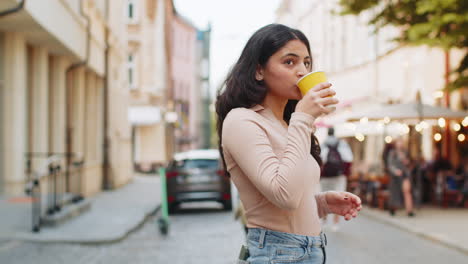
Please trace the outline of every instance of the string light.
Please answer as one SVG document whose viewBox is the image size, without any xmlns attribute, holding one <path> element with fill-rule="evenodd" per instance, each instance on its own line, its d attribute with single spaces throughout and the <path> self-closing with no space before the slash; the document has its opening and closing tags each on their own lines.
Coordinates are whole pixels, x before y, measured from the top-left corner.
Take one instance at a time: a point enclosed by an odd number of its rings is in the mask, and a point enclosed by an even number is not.
<svg viewBox="0 0 468 264">
<path fill-rule="evenodd" d="M 403 125 L 403 130 L 404 134 L 408 134 L 410 131 L 410 129 L 408 125 L 404 124 Z"/>
<path fill-rule="evenodd" d="M 439 126 L 442 128 L 444 128 L 446 126 L 446 122 L 444 118 L 439 118 L 438 121 Z"/>
<path fill-rule="evenodd" d="M 438 142 L 442 139 L 442 135 L 440 133 L 436 133 L 434 136 L 434 140 Z"/>
<path fill-rule="evenodd" d="M 462 122 L 462 124 L 464 127 L 468 126 L 468 117 L 465 117 Z"/>
<path fill-rule="evenodd" d="M 421 132 L 422 130 L 422 126 L 419 124 L 418 123 L 415 127 L 415 129 L 417 132 Z"/>
<path fill-rule="evenodd" d="M 386 144 L 387 143 L 391 143 L 393 139 L 392 138 L 391 136 L 386 136 L 385 139 Z"/>
<path fill-rule="evenodd" d="M 363 134 L 359 133 L 355 135 L 355 138 L 361 142 L 365 140 L 365 136 Z"/>
<path fill-rule="evenodd" d="M 429 128 L 429 124 L 425 121 L 420 122 L 420 125 L 422 129 L 426 129 Z"/>
<path fill-rule="evenodd" d="M 456 122 L 453 126 L 453 130 L 457 132 L 460 131 L 461 127 L 461 125 L 457 123 Z"/>
<path fill-rule="evenodd" d="M 457 138 L 458 138 L 458 141 L 463 142 L 465 139 L 465 135 L 463 134 L 459 134 Z"/>
</svg>

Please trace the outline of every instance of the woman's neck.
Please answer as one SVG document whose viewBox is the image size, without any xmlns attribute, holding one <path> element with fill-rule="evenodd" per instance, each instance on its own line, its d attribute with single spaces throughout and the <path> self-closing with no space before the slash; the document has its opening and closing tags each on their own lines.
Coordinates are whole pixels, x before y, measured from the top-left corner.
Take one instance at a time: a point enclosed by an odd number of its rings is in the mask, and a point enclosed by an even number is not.
<svg viewBox="0 0 468 264">
<path fill-rule="evenodd" d="M 283 118 L 284 110 L 288 100 L 286 99 L 280 98 L 270 94 L 267 94 L 267 95 L 262 103 L 263 106 L 271 110 L 276 118 L 280 121 L 283 121 Z"/>
</svg>

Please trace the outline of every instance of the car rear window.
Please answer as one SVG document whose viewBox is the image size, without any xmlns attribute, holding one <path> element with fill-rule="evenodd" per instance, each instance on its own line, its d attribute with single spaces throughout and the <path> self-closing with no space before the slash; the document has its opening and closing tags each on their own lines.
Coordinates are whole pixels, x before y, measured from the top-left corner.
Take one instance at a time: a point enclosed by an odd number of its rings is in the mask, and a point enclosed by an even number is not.
<svg viewBox="0 0 468 264">
<path fill-rule="evenodd" d="M 212 169 L 217 169 L 219 165 L 219 161 L 218 160 L 208 159 L 191 159 L 189 160 L 185 160 L 179 161 L 175 164 L 177 169 L 189 169 L 196 168 L 207 169 L 205 168 Z"/>
</svg>

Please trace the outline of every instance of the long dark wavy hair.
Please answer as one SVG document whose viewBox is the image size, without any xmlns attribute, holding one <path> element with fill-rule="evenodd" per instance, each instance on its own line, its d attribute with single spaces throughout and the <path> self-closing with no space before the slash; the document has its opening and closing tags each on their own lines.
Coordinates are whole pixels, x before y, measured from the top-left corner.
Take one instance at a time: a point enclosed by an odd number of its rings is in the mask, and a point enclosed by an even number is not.
<svg viewBox="0 0 468 264">
<path fill-rule="evenodd" d="M 256 31 L 248 41 L 239 58 L 229 73 L 222 87 L 217 93 L 216 107 L 217 119 L 217 132 L 219 139 L 219 148 L 224 166 L 225 162 L 222 146 L 222 134 L 223 122 L 228 113 L 233 109 L 241 107 L 250 108 L 263 102 L 268 90 L 262 81 L 257 81 L 255 77 L 257 66 L 265 67 L 270 57 L 276 52 L 292 40 L 300 40 L 307 48 L 311 55 L 309 42 L 306 37 L 301 31 L 279 24 L 270 24 Z M 295 110 L 298 100 L 288 100 L 284 110 L 283 120 L 288 124 L 292 114 Z M 320 156 L 320 146 L 316 137 L 312 134 L 311 154 L 321 166 L 322 162 Z"/>
</svg>

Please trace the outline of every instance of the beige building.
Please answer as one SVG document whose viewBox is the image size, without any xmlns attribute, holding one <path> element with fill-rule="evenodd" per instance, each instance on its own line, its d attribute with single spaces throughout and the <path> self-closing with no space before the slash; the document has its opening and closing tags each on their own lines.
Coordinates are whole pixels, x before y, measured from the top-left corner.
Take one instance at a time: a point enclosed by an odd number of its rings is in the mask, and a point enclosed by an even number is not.
<svg viewBox="0 0 468 264">
<path fill-rule="evenodd" d="M 125 184 L 132 178 L 131 161 L 131 131 L 127 116 L 129 92 L 126 72 L 127 48 L 127 22 L 122 16 L 125 6 L 123 1 L 95 0 L 52 0 L 30 1 L 4 0 L 0 2 L 0 138 L 0 194 L 11 195 L 23 195 L 27 179 L 26 170 L 27 158 L 31 157 L 32 171 L 40 170 L 47 156 L 57 155 L 65 168 L 82 163 L 81 176 L 70 179 L 66 187 L 67 192 L 77 192 L 85 197 L 94 195 L 104 188 L 116 188 Z M 67 153 L 74 155 L 67 160 Z"/>
<path fill-rule="evenodd" d="M 277 11 L 277 22 L 299 29 L 305 33 L 310 42 L 314 70 L 322 70 L 326 72 L 343 106 L 339 109 L 334 117 L 339 136 L 349 137 L 352 142 L 359 143 L 354 137 L 355 133 L 346 128 L 344 123 L 346 112 L 356 111 L 374 104 L 390 102 L 414 102 L 419 91 L 423 103 L 431 105 L 437 104 L 439 95 L 445 84 L 445 55 L 442 50 L 423 46 L 413 47 L 401 46 L 390 40 L 400 33 L 396 28 L 388 27 L 381 30 L 377 34 L 373 34 L 373 28 L 367 25 L 372 13 L 366 12 L 358 16 L 341 16 L 331 13 L 339 10 L 338 0 L 321 1 L 317 0 L 283 0 Z M 357 149 L 354 153 L 366 153 L 363 157 L 357 155 L 358 159 L 363 159 L 369 164 L 380 162 L 380 155 L 384 142 L 382 130 L 369 132 L 359 139 L 365 140 L 364 144 L 354 144 L 354 147 L 364 148 L 365 152 Z M 426 159 L 430 159 L 432 154 L 433 133 L 430 127 L 422 131 L 423 155 Z M 461 92 L 453 92 L 451 96 L 451 106 L 456 109 L 461 106 Z M 450 54 L 451 69 L 458 65 L 462 55 L 453 50 Z M 453 136 L 450 144 L 455 145 L 457 139 Z"/>
<path fill-rule="evenodd" d="M 168 41 L 166 26 L 168 1 L 162 0 L 141 1 L 137 0 L 126 0 L 126 7 L 125 18 L 127 22 L 128 42 L 127 65 L 128 89 L 130 93 L 131 105 L 128 111 L 128 116 L 132 126 L 133 155 L 133 161 L 138 170 L 147 171 L 153 170 L 159 165 L 165 163 L 170 155 L 166 146 L 166 103 L 166 94 L 169 74 L 167 50 L 168 46 L 166 42 Z"/>
</svg>

